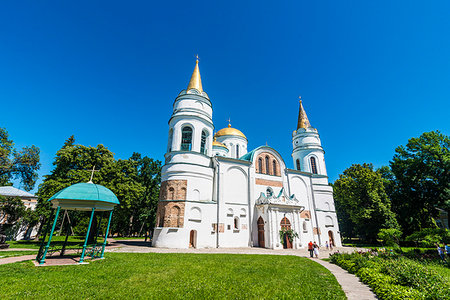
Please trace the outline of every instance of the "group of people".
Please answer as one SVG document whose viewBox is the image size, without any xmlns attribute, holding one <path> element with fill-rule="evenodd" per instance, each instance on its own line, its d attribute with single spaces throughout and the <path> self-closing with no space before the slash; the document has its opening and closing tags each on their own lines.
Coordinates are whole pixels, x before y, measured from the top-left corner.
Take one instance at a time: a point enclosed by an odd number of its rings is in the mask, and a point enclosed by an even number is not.
<svg viewBox="0 0 450 300">
<path fill-rule="evenodd" d="M 315 256 L 317 259 L 319 256 L 319 245 L 314 241 L 315 242 L 310 241 L 308 244 L 308 250 L 310 253 L 310 257 L 312 258 Z M 330 241 L 326 241 L 325 244 L 326 250 L 333 250 L 333 246 L 334 246 L 333 242 L 330 238 Z"/>
<path fill-rule="evenodd" d="M 442 260 L 442 261 L 446 262 L 446 256 L 450 256 L 450 246 L 444 243 L 442 247 L 437 243 L 435 244 L 439 255 Z"/>
</svg>

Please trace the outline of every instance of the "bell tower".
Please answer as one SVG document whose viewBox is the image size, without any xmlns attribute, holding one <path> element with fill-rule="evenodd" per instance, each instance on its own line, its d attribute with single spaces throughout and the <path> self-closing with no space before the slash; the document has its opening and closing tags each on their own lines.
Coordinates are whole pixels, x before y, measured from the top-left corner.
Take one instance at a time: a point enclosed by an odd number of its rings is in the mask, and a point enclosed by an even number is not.
<svg viewBox="0 0 450 300">
<path fill-rule="evenodd" d="M 311 126 L 301 100 L 299 101 L 299 111 L 297 129 L 293 133 L 293 150 L 292 154 L 294 165 L 294 169 L 310 173 L 322 175 L 327 175 L 324 157 L 324 151 L 321 145 L 320 137 L 317 130 Z"/>
</svg>

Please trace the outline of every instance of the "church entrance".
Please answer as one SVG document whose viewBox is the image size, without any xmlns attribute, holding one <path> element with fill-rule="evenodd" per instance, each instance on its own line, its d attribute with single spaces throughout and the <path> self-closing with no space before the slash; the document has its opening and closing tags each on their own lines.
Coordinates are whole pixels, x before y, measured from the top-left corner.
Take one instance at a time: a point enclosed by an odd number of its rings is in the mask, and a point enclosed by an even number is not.
<svg viewBox="0 0 450 300">
<path fill-rule="evenodd" d="M 189 248 L 196 248 L 197 246 L 196 244 L 197 234 L 196 230 L 192 230 L 190 231 Z"/>
<path fill-rule="evenodd" d="M 264 221 L 261 216 L 260 216 L 257 221 L 258 231 L 258 241 L 259 247 L 265 248 L 264 231 Z"/>
<path fill-rule="evenodd" d="M 330 230 L 329 232 L 328 230 L 329 242 L 332 243 L 333 246 L 335 246 L 334 237 L 333 232 Z"/>
<path fill-rule="evenodd" d="M 281 220 L 280 226 L 281 225 L 282 230 L 289 230 L 291 229 L 291 225 L 289 219 L 285 217 Z M 284 235 L 283 238 L 283 248 L 286 249 L 292 249 L 293 247 L 292 242 L 287 235 Z"/>
</svg>

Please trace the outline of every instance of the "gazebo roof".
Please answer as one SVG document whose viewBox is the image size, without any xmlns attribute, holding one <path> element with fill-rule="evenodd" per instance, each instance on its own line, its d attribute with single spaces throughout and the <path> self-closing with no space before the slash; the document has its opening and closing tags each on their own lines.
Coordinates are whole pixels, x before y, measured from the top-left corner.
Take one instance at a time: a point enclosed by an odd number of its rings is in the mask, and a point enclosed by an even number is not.
<svg viewBox="0 0 450 300">
<path fill-rule="evenodd" d="M 52 203 L 64 206 L 68 205 L 74 208 L 78 206 L 76 203 L 80 205 L 85 209 L 88 207 L 95 207 L 100 204 L 100 206 L 105 206 L 112 207 L 119 204 L 119 200 L 118 199 L 113 192 L 104 186 L 92 183 L 77 183 L 66 188 L 58 192 L 49 199 Z"/>
</svg>

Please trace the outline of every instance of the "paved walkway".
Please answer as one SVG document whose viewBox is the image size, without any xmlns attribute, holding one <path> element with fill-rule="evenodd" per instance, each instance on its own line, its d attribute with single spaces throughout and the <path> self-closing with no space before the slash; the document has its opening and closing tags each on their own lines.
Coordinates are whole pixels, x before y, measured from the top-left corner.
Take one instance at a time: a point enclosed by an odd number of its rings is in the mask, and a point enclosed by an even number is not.
<svg viewBox="0 0 450 300">
<path fill-rule="evenodd" d="M 2 258 L 0 260 L 0 265 L 12 263 L 24 261 L 31 260 L 36 258 L 36 254 L 32 255 L 25 255 L 12 257 Z"/>
<path fill-rule="evenodd" d="M 360 282 L 359 278 L 336 265 L 320 259 L 329 257 L 329 254 L 337 250 L 342 253 L 347 252 L 352 252 L 355 250 L 362 250 L 362 248 L 357 248 L 345 247 L 337 248 L 332 251 L 324 250 L 320 251 L 319 259 L 315 258 L 310 258 L 308 250 L 304 249 L 291 249 L 275 250 L 260 248 L 231 248 L 185 249 L 178 249 L 156 248 L 149 247 L 149 244 L 142 241 L 132 240 L 128 241 L 118 241 L 115 243 L 117 247 L 106 250 L 107 252 L 136 253 L 198 253 L 211 254 L 215 253 L 220 254 L 257 254 L 280 255 L 290 255 L 306 257 L 320 264 L 329 270 L 336 278 L 349 300 L 359 300 L 378 299 L 368 286 Z"/>
</svg>

